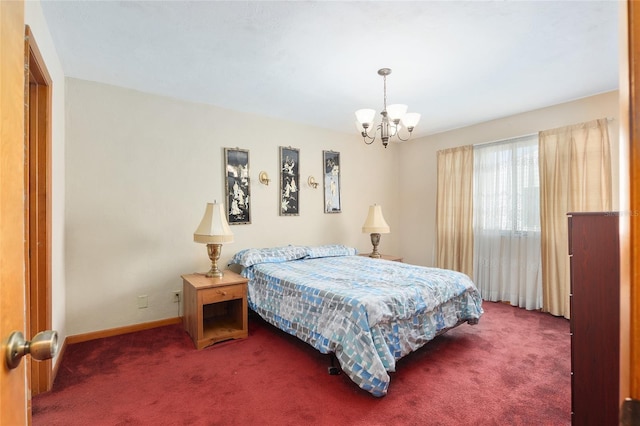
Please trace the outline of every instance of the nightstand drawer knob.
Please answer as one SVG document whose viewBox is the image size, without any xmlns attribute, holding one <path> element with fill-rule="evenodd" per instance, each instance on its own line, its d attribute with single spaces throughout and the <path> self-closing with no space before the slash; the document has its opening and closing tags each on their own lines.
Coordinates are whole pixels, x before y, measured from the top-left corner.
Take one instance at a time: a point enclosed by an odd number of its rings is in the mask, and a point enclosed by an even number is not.
<svg viewBox="0 0 640 426">
<path fill-rule="evenodd" d="M 225 296 L 227 293 L 226 292 L 221 290 L 217 290 L 217 293 L 223 296 Z"/>
</svg>

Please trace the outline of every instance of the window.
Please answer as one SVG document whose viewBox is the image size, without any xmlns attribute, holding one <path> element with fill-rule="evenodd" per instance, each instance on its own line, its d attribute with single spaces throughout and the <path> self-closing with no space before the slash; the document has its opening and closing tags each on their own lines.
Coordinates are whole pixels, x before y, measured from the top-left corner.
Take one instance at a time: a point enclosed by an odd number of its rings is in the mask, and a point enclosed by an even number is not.
<svg viewBox="0 0 640 426">
<path fill-rule="evenodd" d="M 531 231 L 540 232 L 539 207 L 538 142 L 537 135 L 474 147 L 474 227 L 497 230 L 526 232 Z"/>
<path fill-rule="evenodd" d="M 509 301 L 512 305 L 538 310 L 542 305 L 540 245 L 540 207 L 538 153 L 538 136 L 534 135 L 474 147 L 473 221 L 474 225 L 474 279 L 484 299 L 492 301 Z"/>
</svg>

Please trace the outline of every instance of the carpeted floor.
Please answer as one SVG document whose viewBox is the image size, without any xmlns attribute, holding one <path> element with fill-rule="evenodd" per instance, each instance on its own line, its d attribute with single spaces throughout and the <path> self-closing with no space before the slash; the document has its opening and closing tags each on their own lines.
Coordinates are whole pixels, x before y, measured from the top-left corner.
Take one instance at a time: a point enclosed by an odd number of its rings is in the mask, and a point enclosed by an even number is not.
<svg viewBox="0 0 640 426">
<path fill-rule="evenodd" d="M 398 362 L 397 371 L 392 373 L 388 396 L 376 398 L 361 390 L 344 375 L 327 375 L 329 357 L 254 317 L 250 318 L 248 339 L 222 343 L 197 351 L 181 326 L 170 326 L 72 345 L 67 348 L 52 391 L 33 398 L 33 425 L 400 425 L 570 425 L 570 349 L 569 324 L 567 320 L 502 304 L 484 302 L 485 313 L 477 326 L 463 325 L 441 336 Z"/>
</svg>

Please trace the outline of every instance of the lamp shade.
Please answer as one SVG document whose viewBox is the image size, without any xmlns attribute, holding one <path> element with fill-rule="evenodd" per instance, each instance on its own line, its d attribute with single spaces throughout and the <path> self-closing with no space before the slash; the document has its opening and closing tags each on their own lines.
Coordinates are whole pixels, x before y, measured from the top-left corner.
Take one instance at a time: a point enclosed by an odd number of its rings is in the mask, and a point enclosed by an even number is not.
<svg viewBox="0 0 640 426">
<path fill-rule="evenodd" d="M 362 227 L 362 233 L 376 233 L 385 234 L 390 232 L 390 228 L 383 216 L 381 206 L 379 205 L 373 205 L 369 207 L 368 215 Z"/>
<path fill-rule="evenodd" d="M 406 127 L 410 129 L 411 131 L 417 125 L 421 117 L 422 116 L 418 113 L 406 113 L 403 118 L 402 121 Z"/>
<path fill-rule="evenodd" d="M 388 106 L 387 107 L 387 112 L 388 116 L 391 121 L 401 120 L 404 116 L 407 111 L 408 107 L 407 105 L 401 104 L 393 104 Z"/>
<path fill-rule="evenodd" d="M 199 243 L 208 244 L 215 244 L 230 243 L 234 241 L 233 234 L 227 222 L 223 203 L 207 203 L 204 215 L 198 227 L 194 233 L 194 241 Z"/>
<path fill-rule="evenodd" d="M 375 114 L 375 110 L 371 109 L 360 109 L 355 112 L 356 118 L 359 123 L 363 124 L 367 123 L 369 124 L 373 123 Z"/>
</svg>

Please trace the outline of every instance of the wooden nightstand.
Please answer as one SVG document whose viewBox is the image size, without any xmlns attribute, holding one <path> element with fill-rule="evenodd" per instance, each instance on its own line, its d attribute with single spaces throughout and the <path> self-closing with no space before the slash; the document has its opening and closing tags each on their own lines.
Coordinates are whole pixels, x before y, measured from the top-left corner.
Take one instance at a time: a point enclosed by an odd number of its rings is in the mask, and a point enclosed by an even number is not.
<svg viewBox="0 0 640 426">
<path fill-rule="evenodd" d="M 183 321 L 185 329 L 191 337 L 198 350 L 218 342 L 231 339 L 240 339 L 248 337 L 247 300 L 247 279 L 229 270 L 225 270 L 222 278 L 208 278 L 203 274 L 197 274 L 183 275 L 184 314 Z"/>
<path fill-rule="evenodd" d="M 381 254 L 381 259 L 383 259 L 393 261 L 401 262 L 403 261 L 403 257 L 391 255 L 387 255 Z M 362 253 L 358 255 L 360 256 L 364 256 L 369 257 L 369 254 L 371 253 Z"/>
</svg>

